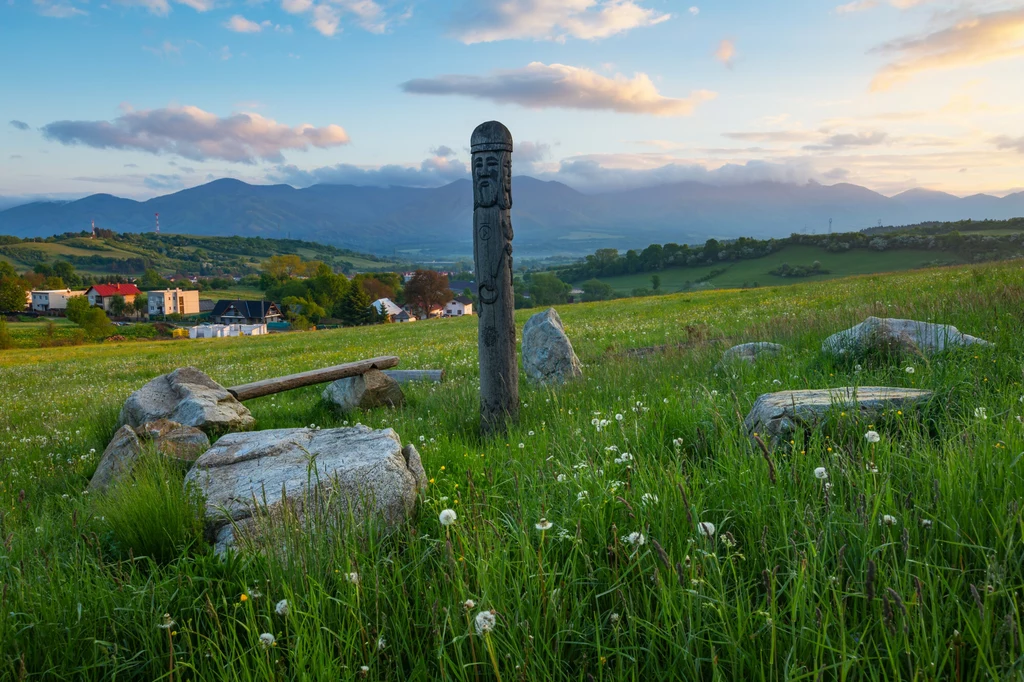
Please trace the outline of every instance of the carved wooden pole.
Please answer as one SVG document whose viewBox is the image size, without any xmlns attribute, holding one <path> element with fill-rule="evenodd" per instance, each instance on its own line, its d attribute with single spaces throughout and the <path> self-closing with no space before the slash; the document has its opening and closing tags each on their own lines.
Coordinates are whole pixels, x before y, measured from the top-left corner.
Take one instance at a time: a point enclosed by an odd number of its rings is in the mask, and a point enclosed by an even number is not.
<svg viewBox="0 0 1024 682">
<path fill-rule="evenodd" d="M 505 432 L 508 422 L 518 419 L 518 362 L 515 336 L 512 253 L 513 232 L 510 217 L 511 201 L 511 159 L 513 140 L 507 128 L 496 120 L 477 126 L 471 137 L 472 168 L 474 199 L 474 260 L 479 302 L 478 323 L 478 348 L 480 372 L 482 430 L 485 435 Z"/>
</svg>

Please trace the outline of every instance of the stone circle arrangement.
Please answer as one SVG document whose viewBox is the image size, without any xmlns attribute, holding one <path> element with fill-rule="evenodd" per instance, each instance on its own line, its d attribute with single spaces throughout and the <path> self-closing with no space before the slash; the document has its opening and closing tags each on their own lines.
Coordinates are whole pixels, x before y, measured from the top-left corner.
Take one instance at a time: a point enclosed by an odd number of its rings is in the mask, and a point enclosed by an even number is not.
<svg viewBox="0 0 1024 682">
<path fill-rule="evenodd" d="M 89 487 L 100 494 L 130 478 L 134 467 L 147 449 L 190 466 L 185 485 L 195 485 L 204 495 L 207 532 L 218 554 L 237 547 L 240 539 L 259 537 L 262 521 L 291 514 L 302 522 L 316 510 L 318 523 L 375 522 L 392 527 L 410 516 L 428 482 L 416 447 L 403 443 L 396 431 L 362 426 L 322 429 L 315 427 L 261 430 L 242 400 L 330 381 L 321 398 L 341 414 L 378 408 L 400 408 L 406 403 L 401 384 L 413 381 L 443 381 L 444 370 L 394 370 L 399 358 L 385 356 L 226 389 L 197 368 L 183 367 L 153 379 L 128 397 L 121 411 L 119 426 L 104 452 Z M 797 432 L 823 427 L 838 408 L 871 419 L 888 410 L 920 408 L 934 398 L 931 391 L 881 386 L 848 386 L 767 393 L 758 397 L 742 425 L 746 435 L 759 448 L 785 448 Z M 828 337 L 821 345 L 823 355 L 856 359 L 877 351 L 933 355 L 953 348 L 991 344 L 946 325 L 911 320 L 869 317 L 862 323 Z M 553 389 L 583 377 L 583 367 L 554 308 L 533 315 L 524 326 L 521 362 L 528 380 Z M 786 352 L 786 347 L 770 342 L 750 342 L 726 349 L 718 365 L 759 362 Z"/>
</svg>

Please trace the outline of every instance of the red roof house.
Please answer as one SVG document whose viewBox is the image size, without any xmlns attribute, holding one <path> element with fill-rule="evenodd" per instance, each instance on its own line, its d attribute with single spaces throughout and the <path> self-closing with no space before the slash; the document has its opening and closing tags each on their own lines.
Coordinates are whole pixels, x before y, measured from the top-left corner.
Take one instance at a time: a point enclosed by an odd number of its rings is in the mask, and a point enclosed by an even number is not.
<svg viewBox="0 0 1024 682">
<path fill-rule="evenodd" d="M 126 302 L 133 302 L 136 296 L 142 293 L 135 284 L 127 283 L 129 284 L 100 284 L 94 285 L 87 290 L 86 295 L 91 306 L 101 307 L 108 312 L 114 296 L 122 296 Z"/>
</svg>

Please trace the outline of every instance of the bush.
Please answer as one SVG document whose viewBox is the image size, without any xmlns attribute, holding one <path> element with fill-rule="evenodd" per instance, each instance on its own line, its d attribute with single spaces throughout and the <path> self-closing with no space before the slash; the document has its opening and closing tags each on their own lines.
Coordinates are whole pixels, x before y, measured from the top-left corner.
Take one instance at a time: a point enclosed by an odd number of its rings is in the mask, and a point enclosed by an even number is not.
<svg viewBox="0 0 1024 682">
<path fill-rule="evenodd" d="M 5 317 L 0 316 L 0 349 L 5 350 L 13 348 L 15 344 L 7 326 L 7 321 Z"/>
<path fill-rule="evenodd" d="M 171 561 L 202 541 L 205 505 L 201 495 L 193 486 L 184 487 L 184 468 L 175 461 L 161 455 L 150 449 L 143 453 L 130 476 L 113 485 L 107 495 L 97 498 L 97 515 L 104 519 L 108 533 L 107 538 L 111 552 L 120 556 L 147 556 L 162 563 Z"/>
</svg>

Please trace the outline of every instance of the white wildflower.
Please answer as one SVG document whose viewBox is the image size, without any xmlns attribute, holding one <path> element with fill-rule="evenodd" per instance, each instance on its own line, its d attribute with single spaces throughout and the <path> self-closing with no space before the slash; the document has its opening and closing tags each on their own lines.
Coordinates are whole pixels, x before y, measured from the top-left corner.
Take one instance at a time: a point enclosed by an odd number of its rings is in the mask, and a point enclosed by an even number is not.
<svg viewBox="0 0 1024 682">
<path fill-rule="evenodd" d="M 888 514 L 886 514 L 881 517 L 879 522 L 881 525 L 892 526 L 896 525 L 898 521 L 896 517 Z"/>
<path fill-rule="evenodd" d="M 615 416 L 615 418 L 616 420 L 621 422 L 624 418 L 623 414 L 619 413 L 618 412 Z"/>
<path fill-rule="evenodd" d="M 493 611 L 481 611 L 476 616 L 474 620 L 476 632 L 479 635 L 492 631 L 496 623 L 495 615 Z"/>
<path fill-rule="evenodd" d="M 814 469 L 814 476 L 819 480 L 828 480 L 829 476 L 825 467 L 818 467 Z"/>
<path fill-rule="evenodd" d="M 620 619 L 620 614 L 616 613 L 612 613 L 609 619 L 612 624 L 616 624 Z"/>
<path fill-rule="evenodd" d="M 698 523 L 698 530 L 700 534 L 709 539 L 713 538 L 715 535 L 716 528 L 714 524 L 710 522 L 705 522 Z"/>
<path fill-rule="evenodd" d="M 471 599 L 467 599 L 463 604 L 463 606 L 466 610 L 470 610 L 476 607 L 475 601 Z"/>
<path fill-rule="evenodd" d="M 644 535 L 638 532 L 632 532 L 621 539 L 628 544 L 633 545 L 638 547 L 644 545 L 646 540 Z"/>
<path fill-rule="evenodd" d="M 457 516 L 456 512 L 452 509 L 444 509 L 439 515 L 439 521 L 442 526 L 449 526 L 455 523 Z"/>
<path fill-rule="evenodd" d="M 556 478 L 557 483 L 558 482 L 565 482 L 567 479 L 565 474 L 558 474 Z"/>
<path fill-rule="evenodd" d="M 383 651 L 386 647 L 386 639 L 382 636 L 378 638 L 377 647 L 378 651 Z"/>
<path fill-rule="evenodd" d="M 647 505 L 655 505 L 659 503 L 659 497 L 655 494 L 648 493 L 644 493 L 641 497 L 641 503 L 646 506 Z"/>
<path fill-rule="evenodd" d="M 162 618 L 162 622 L 156 626 L 161 629 L 170 629 L 175 626 L 175 622 L 168 613 L 164 613 Z"/>
<path fill-rule="evenodd" d="M 545 518 L 541 518 L 539 522 L 535 524 L 535 528 L 540 531 L 545 531 L 551 528 L 553 524 Z"/>
<path fill-rule="evenodd" d="M 259 636 L 259 641 L 261 645 L 264 649 L 268 649 L 276 645 L 276 640 L 273 634 L 269 633 L 264 633 Z"/>
<path fill-rule="evenodd" d="M 933 521 L 929 519 L 921 519 L 920 524 L 923 529 L 928 530 L 932 528 Z"/>
<path fill-rule="evenodd" d="M 585 500 L 589 498 L 589 492 L 586 490 L 582 490 L 578 493 L 577 497 L 577 501 L 581 501 Z"/>
<path fill-rule="evenodd" d="M 287 617 L 289 613 L 289 605 L 287 599 L 282 599 L 276 604 L 275 608 L 275 612 L 279 615 L 283 617 Z"/>
<path fill-rule="evenodd" d="M 975 418 L 983 420 L 987 420 L 987 412 L 985 407 L 979 407 L 974 410 L 974 414 Z"/>
<path fill-rule="evenodd" d="M 870 443 L 878 443 L 880 440 L 880 436 L 875 430 L 870 430 L 865 433 L 865 439 Z"/>
<path fill-rule="evenodd" d="M 360 579 L 358 572 L 350 572 L 345 575 L 345 579 L 352 584 L 358 585 Z"/>
<path fill-rule="evenodd" d="M 909 366 L 905 368 L 905 372 L 908 374 L 913 374 L 915 371 L 914 367 L 910 366 Z"/>
</svg>

